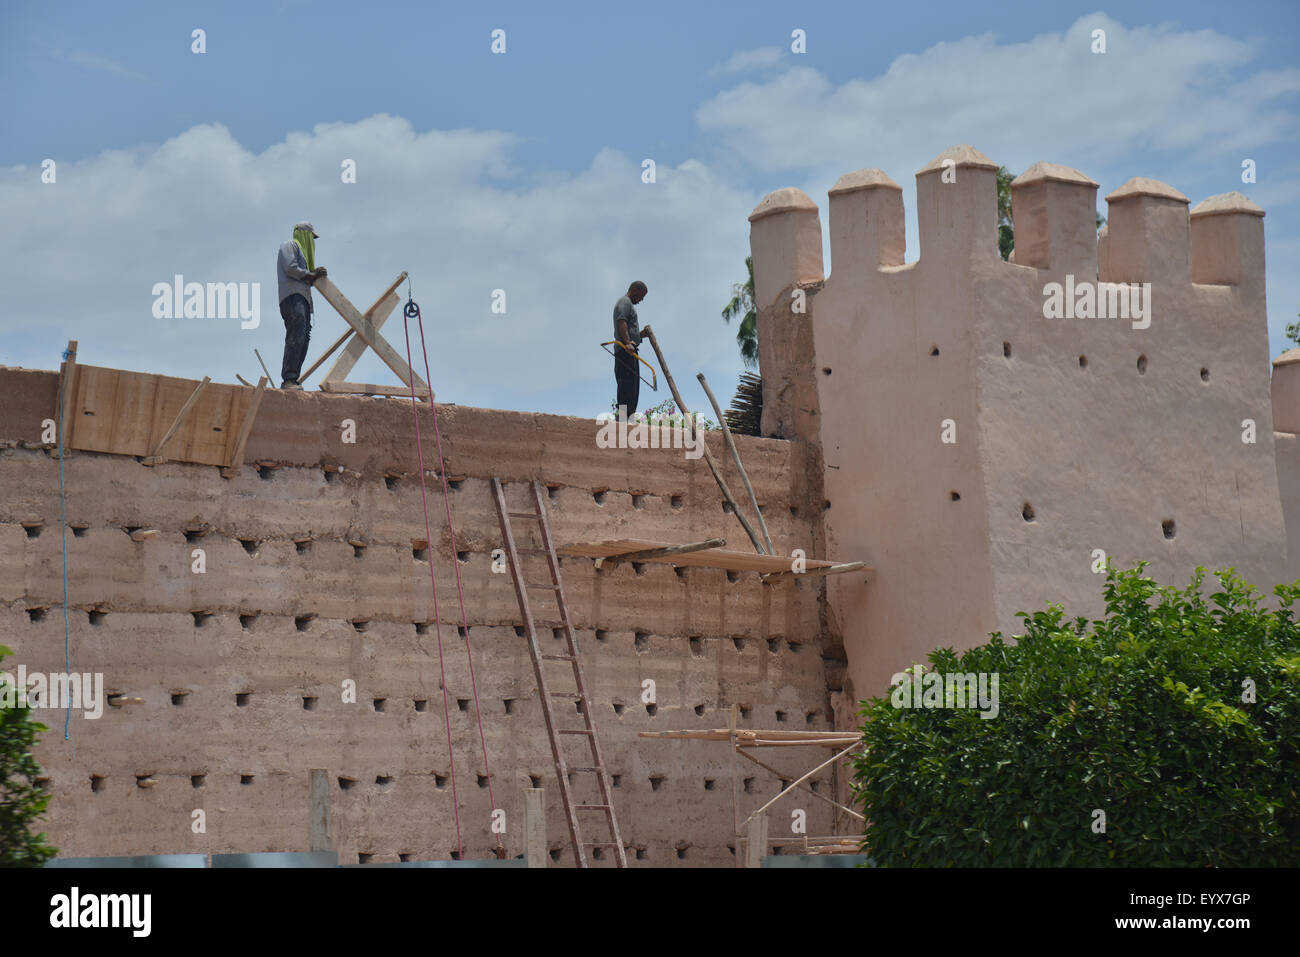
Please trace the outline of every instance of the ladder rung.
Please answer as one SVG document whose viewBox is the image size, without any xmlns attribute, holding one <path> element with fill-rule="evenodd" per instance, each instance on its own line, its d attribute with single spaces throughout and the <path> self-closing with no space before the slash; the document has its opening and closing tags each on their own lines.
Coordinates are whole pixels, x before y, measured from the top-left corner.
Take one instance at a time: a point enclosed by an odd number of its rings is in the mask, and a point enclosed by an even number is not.
<svg viewBox="0 0 1300 957">
<path fill-rule="evenodd" d="M 541 515 L 537 513 L 519 512 L 508 512 L 507 515 L 511 518 L 516 518 L 537 520 L 541 520 Z"/>
<path fill-rule="evenodd" d="M 587 847 L 603 847 L 616 848 L 620 846 L 619 844 L 611 842 L 582 842 L 582 846 Z"/>
<path fill-rule="evenodd" d="M 521 554 L 550 555 L 550 552 L 546 549 L 531 547 L 516 547 L 516 553 Z"/>
<path fill-rule="evenodd" d="M 589 729 L 557 729 L 557 733 L 562 734 L 587 734 L 589 735 L 595 733 Z"/>
<path fill-rule="evenodd" d="M 549 693 L 551 697 L 567 698 L 571 699 L 580 700 L 584 698 L 583 694 L 579 692 L 562 692 L 551 692 Z"/>
<path fill-rule="evenodd" d="M 555 591 L 559 589 L 560 586 L 556 584 L 540 583 L 531 583 L 525 582 L 525 587 L 530 588 L 551 590 Z"/>
<path fill-rule="evenodd" d="M 576 660 L 575 656 L 563 655 L 543 655 L 539 656 L 544 660 L 551 660 L 574 661 Z"/>
<path fill-rule="evenodd" d="M 567 770 L 574 772 L 598 772 L 602 770 L 600 767 L 572 767 Z"/>
<path fill-rule="evenodd" d="M 602 804 L 594 805 L 574 805 L 574 810 L 606 810 L 610 808 L 610 805 Z"/>
<path fill-rule="evenodd" d="M 533 624 L 548 627 L 569 627 L 569 622 L 561 620 L 539 619 L 534 619 Z"/>
</svg>

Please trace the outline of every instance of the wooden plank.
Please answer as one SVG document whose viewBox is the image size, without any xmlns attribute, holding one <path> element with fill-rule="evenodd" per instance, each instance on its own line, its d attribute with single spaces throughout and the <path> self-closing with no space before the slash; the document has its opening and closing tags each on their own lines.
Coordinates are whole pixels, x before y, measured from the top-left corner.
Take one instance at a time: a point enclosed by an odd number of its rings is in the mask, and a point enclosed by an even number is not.
<svg viewBox="0 0 1300 957">
<path fill-rule="evenodd" d="M 243 419 L 243 413 L 247 403 L 242 390 L 230 389 L 226 420 L 222 433 L 224 440 L 222 460 L 228 463 L 238 441 L 239 434 Z"/>
<path fill-rule="evenodd" d="M 404 270 L 389 288 L 379 296 L 364 315 L 372 321 L 377 329 L 381 327 L 388 314 L 400 299 L 395 293 L 397 286 L 408 277 Z M 306 380 L 329 356 L 355 334 L 350 327 L 298 378 L 299 384 L 304 384 Z M 348 365 L 345 370 L 339 371 L 337 364 L 325 378 L 330 379 L 343 379 L 353 366 Z M 392 305 L 382 308 L 390 296 L 393 301 Z M 358 359 L 364 348 L 364 343 L 357 354 Z"/>
<path fill-rule="evenodd" d="M 548 858 L 546 839 L 546 826 L 543 788 L 524 788 L 523 792 L 524 798 L 524 824 L 526 848 L 526 859 L 528 868 L 547 868 Z"/>
<path fill-rule="evenodd" d="M 171 458 L 188 462 L 212 462 L 223 463 L 227 460 L 230 444 L 227 437 L 231 428 L 230 415 L 231 394 L 243 390 L 230 386 L 215 388 L 209 383 L 202 398 L 195 404 L 178 433 L 171 441 Z"/>
<path fill-rule="evenodd" d="M 364 353 L 367 346 L 363 340 L 354 336 L 326 375 L 326 379 L 339 381 L 344 380 Z M 382 327 L 401 299 L 395 291 L 396 282 L 365 314 L 377 331 Z"/>
<path fill-rule="evenodd" d="M 745 864 L 746 868 L 761 868 L 763 855 L 766 855 L 768 838 L 768 819 L 765 812 L 757 812 L 748 819 Z"/>
<path fill-rule="evenodd" d="M 669 546 L 622 554 L 599 560 L 613 564 L 655 558 L 661 558 L 672 555 L 684 554 L 695 551 L 720 548 L 726 544 L 725 539 L 710 539 L 705 541 L 674 546 Z"/>
<path fill-rule="evenodd" d="M 71 448 L 71 442 L 76 420 L 75 409 L 71 408 L 75 394 L 74 389 L 78 368 L 76 359 L 78 340 L 70 340 L 67 347 L 68 357 L 63 364 L 60 388 L 60 421 L 56 424 L 58 441 L 55 453 L 57 458 L 62 448 Z"/>
<path fill-rule="evenodd" d="M 149 431 L 152 423 L 156 389 L 156 376 L 141 380 L 132 375 L 119 373 L 115 377 L 115 398 L 106 440 L 109 449 L 126 448 L 142 448 L 148 450 Z"/>
<path fill-rule="evenodd" d="M 71 447 L 88 451 L 112 452 L 114 427 L 113 417 L 117 402 L 120 371 L 83 366 L 78 374 L 70 410 L 76 421 L 69 423 Z"/>
<path fill-rule="evenodd" d="M 409 368 L 405 362 L 370 323 L 327 277 L 323 277 L 315 282 L 315 287 L 322 295 L 356 331 L 359 337 L 365 341 L 398 377 L 401 382 L 408 384 L 414 382 L 417 387 L 428 388 L 427 384 Z"/>
<path fill-rule="evenodd" d="M 873 571 L 863 561 L 838 564 L 828 563 L 824 565 L 820 564 L 816 567 L 809 566 L 804 572 L 795 572 L 789 569 L 764 575 L 765 579 L 793 578 L 802 577 L 839 574 L 862 570 Z"/>
<path fill-rule="evenodd" d="M 644 560 L 686 566 L 717 568 L 734 571 L 748 571 L 772 574 L 789 571 L 793 559 L 775 555 L 766 555 L 716 548 L 658 558 L 649 557 Z M 671 543 L 631 539 L 569 544 L 555 549 L 560 555 L 603 559 L 620 557 L 626 553 L 671 547 Z M 810 558 L 804 561 L 809 570 L 836 566 L 834 562 Z"/>
<path fill-rule="evenodd" d="M 170 427 L 161 439 L 151 451 L 151 457 L 159 457 L 163 449 L 177 432 L 204 388 L 210 382 L 210 378 L 205 376 L 178 412 Z"/>
<path fill-rule="evenodd" d="M 803 731 L 736 729 L 734 733 L 739 746 L 760 742 L 825 746 L 845 746 L 862 739 L 858 733 L 845 731 Z M 729 741 L 733 732 L 729 728 L 708 730 L 682 730 L 651 732 L 647 731 L 639 732 L 638 737 L 665 739 L 716 741 Z"/>
<path fill-rule="evenodd" d="M 328 771 L 324 769 L 309 769 L 309 849 L 314 852 L 326 852 L 334 850 L 330 811 Z M 269 380 L 263 377 L 264 382 Z"/>
<path fill-rule="evenodd" d="M 347 394 L 380 395 L 410 397 L 411 391 L 408 386 L 392 386 L 364 383 L 341 382 L 330 380 L 324 380 L 319 388 L 327 393 Z M 415 391 L 417 398 L 429 399 L 431 393 L 430 389 L 417 387 Z"/>
<path fill-rule="evenodd" d="M 225 469 L 235 473 L 242 465 L 246 445 L 264 393 L 269 381 L 266 376 L 262 376 L 248 405 L 239 433 L 235 447 L 225 465 Z"/>
</svg>

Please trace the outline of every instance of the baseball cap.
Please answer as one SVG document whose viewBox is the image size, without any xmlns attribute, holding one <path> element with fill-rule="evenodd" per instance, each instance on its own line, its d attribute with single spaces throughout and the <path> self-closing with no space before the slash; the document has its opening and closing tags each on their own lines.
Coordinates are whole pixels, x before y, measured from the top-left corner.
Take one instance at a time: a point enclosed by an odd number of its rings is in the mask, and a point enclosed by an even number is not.
<svg viewBox="0 0 1300 957">
<path fill-rule="evenodd" d="M 294 230 L 304 229 L 312 232 L 314 238 L 320 238 L 318 233 L 316 233 L 312 224 L 306 221 L 301 221 L 294 225 Z"/>
</svg>

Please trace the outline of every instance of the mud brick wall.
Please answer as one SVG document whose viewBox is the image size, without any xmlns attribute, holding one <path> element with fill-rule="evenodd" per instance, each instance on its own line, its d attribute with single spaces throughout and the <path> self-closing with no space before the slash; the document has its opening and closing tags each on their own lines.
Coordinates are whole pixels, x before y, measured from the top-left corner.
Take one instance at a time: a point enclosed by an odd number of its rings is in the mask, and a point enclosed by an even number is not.
<svg viewBox="0 0 1300 957">
<path fill-rule="evenodd" d="M 52 795 L 45 830 L 64 856 L 307 850 L 309 769 L 328 769 L 335 844 L 343 862 L 446 858 L 455 850 L 451 766 L 446 740 L 429 560 L 436 576 L 460 814 L 468 857 L 491 856 L 490 805 L 457 602 L 452 550 L 432 446 L 432 416 L 422 412 L 433 546 L 425 538 L 410 407 L 397 400 L 268 392 L 238 478 L 222 479 L 218 468 L 174 463 L 148 468 L 130 457 L 77 452 L 64 459 L 72 671 L 101 673 L 117 704 L 92 721 L 73 711 L 70 741 L 64 741 L 62 711 L 37 712 L 50 727 L 36 751 Z M 630 863 L 646 867 L 733 864 L 730 758 L 725 744 L 641 739 L 637 731 L 725 727 L 730 705 L 739 704 L 743 727 L 830 730 L 829 694 L 844 680 L 843 644 L 822 628 L 824 586 L 817 579 L 764 585 L 756 575 L 648 564 L 597 570 L 591 559 L 562 559 L 562 570 Z M 502 545 L 489 479 L 544 482 L 556 543 L 631 537 L 676 542 L 723 536 L 733 548 L 749 547 L 702 461 L 686 459 L 680 450 L 600 450 L 593 422 L 556 416 L 439 406 L 468 630 L 496 801 L 506 814 L 505 844 L 511 856 L 523 853 L 522 786 L 546 788 L 548 839 L 556 866 L 572 863 L 534 678 L 509 574 L 493 574 L 491 552 Z M 41 441 L 41 420 L 55 417 L 57 374 L 0 368 L 0 641 L 15 651 L 3 668 L 64 671 L 59 461 Z M 801 442 L 739 438 L 740 449 L 775 542 L 822 556 L 820 492 L 808 486 L 808 446 Z M 790 809 L 804 808 L 810 835 L 831 832 L 830 806 L 809 796 L 779 804 L 771 836 L 785 836 Z M 742 760 L 742 818 L 780 788 L 777 778 Z M 812 764 L 809 751 L 772 748 L 763 759 L 794 779 Z M 737 489 L 741 487 L 719 440 L 710 446 Z M 506 485 L 511 507 L 524 508 L 526 485 Z M 814 784 L 824 795 L 845 785 L 826 772 Z M 642 681 L 656 682 L 656 705 L 642 704 Z M 195 809 L 205 810 L 206 833 L 191 829 Z M 344 681 L 356 682 L 356 703 L 343 703 Z M 344 419 L 355 424 L 356 443 L 344 444 Z M 135 529 L 158 530 L 150 540 L 132 541 Z M 195 550 L 202 549 L 205 571 L 195 573 Z"/>
</svg>

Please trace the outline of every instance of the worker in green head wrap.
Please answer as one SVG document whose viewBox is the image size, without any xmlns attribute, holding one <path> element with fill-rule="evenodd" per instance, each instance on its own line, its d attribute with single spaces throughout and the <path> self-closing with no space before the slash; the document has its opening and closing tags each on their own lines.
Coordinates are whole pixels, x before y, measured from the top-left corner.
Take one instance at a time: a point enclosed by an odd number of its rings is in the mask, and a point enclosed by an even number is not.
<svg viewBox="0 0 1300 957">
<path fill-rule="evenodd" d="M 318 279 L 327 276 L 326 268 L 315 266 L 314 241 L 319 236 L 310 222 L 299 222 L 294 227 L 292 239 L 281 245 L 278 255 L 278 285 L 281 314 L 285 324 L 286 334 L 282 365 L 282 389 L 302 390 L 298 380 L 308 349 L 312 311 L 311 285 Z"/>
</svg>

